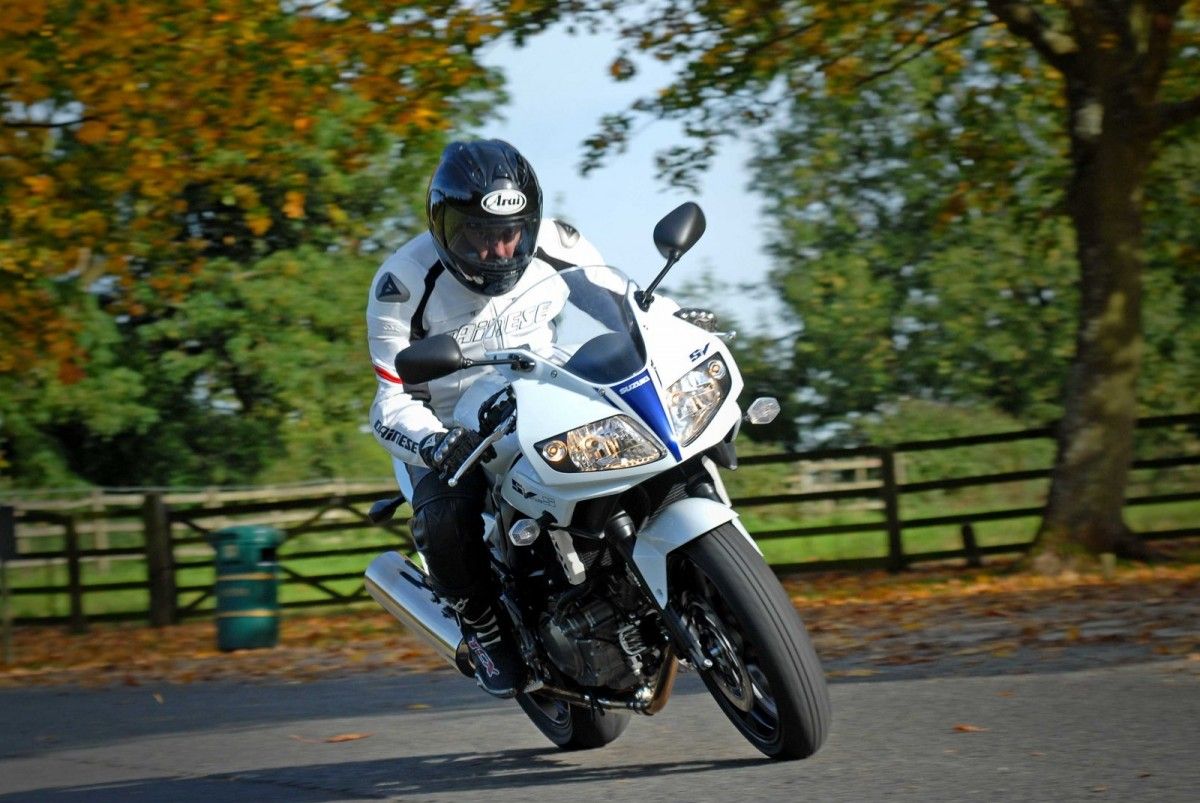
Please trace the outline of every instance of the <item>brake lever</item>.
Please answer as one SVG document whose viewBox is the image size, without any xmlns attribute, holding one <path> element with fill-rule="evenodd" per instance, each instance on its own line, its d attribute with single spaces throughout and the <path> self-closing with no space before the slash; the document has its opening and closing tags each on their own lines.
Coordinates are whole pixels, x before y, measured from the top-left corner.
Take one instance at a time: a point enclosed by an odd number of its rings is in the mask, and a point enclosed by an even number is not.
<svg viewBox="0 0 1200 803">
<path fill-rule="evenodd" d="M 495 443 L 501 439 L 515 427 L 516 421 L 516 412 L 514 411 L 490 434 L 483 439 L 462 464 L 454 475 L 446 483 L 451 488 L 456 487 L 466 473 L 474 467 L 484 453 Z"/>
</svg>

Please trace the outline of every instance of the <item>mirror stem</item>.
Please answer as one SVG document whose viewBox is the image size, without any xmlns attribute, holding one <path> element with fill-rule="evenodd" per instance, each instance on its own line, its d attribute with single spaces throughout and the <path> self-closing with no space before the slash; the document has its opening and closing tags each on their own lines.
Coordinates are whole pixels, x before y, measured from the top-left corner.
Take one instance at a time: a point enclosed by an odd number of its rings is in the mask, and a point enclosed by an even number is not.
<svg viewBox="0 0 1200 803">
<path fill-rule="evenodd" d="M 653 293 L 671 268 L 678 260 L 680 255 L 673 253 L 665 266 L 646 289 L 637 293 L 636 298 L 640 307 L 643 311 L 647 311 L 653 299 Z"/>
<path fill-rule="evenodd" d="M 460 365 L 460 370 L 485 365 L 507 365 L 518 370 L 531 370 L 536 366 L 533 362 L 518 356 L 514 355 L 506 358 L 497 358 L 478 360 L 463 358 L 462 363 Z"/>
</svg>

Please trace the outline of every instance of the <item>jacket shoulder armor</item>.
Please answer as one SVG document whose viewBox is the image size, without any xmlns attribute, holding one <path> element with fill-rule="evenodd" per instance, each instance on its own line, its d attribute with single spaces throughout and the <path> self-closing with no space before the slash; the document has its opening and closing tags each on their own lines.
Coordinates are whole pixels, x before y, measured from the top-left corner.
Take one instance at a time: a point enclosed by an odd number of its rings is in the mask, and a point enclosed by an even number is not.
<svg viewBox="0 0 1200 803">
<path fill-rule="evenodd" d="M 427 275 L 439 261 L 429 233 L 424 233 L 405 244 L 389 256 L 375 273 L 369 292 L 369 309 L 377 314 L 394 317 L 401 316 L 407 317 L 422 296 Z"/>
<path fill-rule="evenodd" d="M 383 270 L 377 278 L 374 286 L 373 293 L 376 300 L 385 303 L 406 303 L 412 298 L 412 292 L 394 271 Z"/>
</svg>

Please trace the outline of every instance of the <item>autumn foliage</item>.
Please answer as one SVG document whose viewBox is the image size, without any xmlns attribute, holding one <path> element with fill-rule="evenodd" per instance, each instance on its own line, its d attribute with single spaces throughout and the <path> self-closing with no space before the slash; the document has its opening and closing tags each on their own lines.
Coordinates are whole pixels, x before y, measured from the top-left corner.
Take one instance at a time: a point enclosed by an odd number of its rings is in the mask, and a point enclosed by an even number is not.
<svg viewBox="0 0 1200 803">
<path fill-rule="evenodd" d="M 379 257 L 423 225 L 422 197 L 429 173 L 448 138 L 476 124 L 500 99 L 500 75 L 478 63 L 477 50 L 500 33 L 498 20 L 485 5 L 463 1 L 297 0 L 257 4 L 229 0 L 13 1 L 0 18 L 0 485 L 229 483 L 281 478 L 337 474 L 363 462 L 357 434 L 372 385 L 369 372 L 354 371 L 361 351 L 361 303 Z"/>
<path fill-rule="evenodd" d="M 211 256 L 235 249 L 263 253 L 295 239 L 294 229 L 321 221 L 352 237 L 366 234 L 341 204 L 330 177 L 366 171 L 404 146 L 416 146 L 454 125 L 469 94 L 494 83 L 474 59 L 474 48 L 496 33 L 495 21 L 478 15 L 466 2 L 319 2 L 247 3 L 230 0 L 142 0 L 138 2 L 17 0 L 5 4 L 0 33 L 0 374 L 27 371 L 48 359 L 66 382 L 81 378 L 88 362 L 76 339 L 79 295 L 101 293 L 110 312 L 139 319 L 179 304 Z"/>
</svg>

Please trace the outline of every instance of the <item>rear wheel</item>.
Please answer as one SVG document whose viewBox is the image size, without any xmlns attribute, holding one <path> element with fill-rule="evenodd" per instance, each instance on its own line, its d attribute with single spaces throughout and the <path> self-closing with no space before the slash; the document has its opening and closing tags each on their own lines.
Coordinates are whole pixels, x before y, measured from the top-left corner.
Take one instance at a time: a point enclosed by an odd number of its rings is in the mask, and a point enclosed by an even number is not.
<svg viewBox="0 0 1200 803">
<path fill-rule="evenodd" d="M 534 692 L 518 694 L 516 700 L 536 727 L 553 743 L 563 750 L 581 750 L 601 747 L 615 740 L 627 727 L 630 717 L 629 712 L 597 710 L 555 699 Z"/>
<path fill-rule="evenodd" d="M 713 666 L 700 674 L 721 709 L 747 740 L 770 758 L 785 760 L 804 758 L 816 752 L 825 740 L 831 720 L 831 709 L 823 672 L 806 630 L 793 605 L 762 558 L 735 526 L 727 523 L 688 543 L 672 556 L 672 601 Z"/>
</svg>

